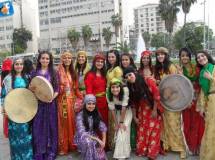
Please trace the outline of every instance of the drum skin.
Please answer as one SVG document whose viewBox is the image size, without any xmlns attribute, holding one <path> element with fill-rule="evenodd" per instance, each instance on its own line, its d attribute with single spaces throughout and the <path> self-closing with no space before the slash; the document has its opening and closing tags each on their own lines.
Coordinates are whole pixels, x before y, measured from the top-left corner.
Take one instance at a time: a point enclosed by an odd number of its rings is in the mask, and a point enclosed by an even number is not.
<svg viewBox="0 0 215 160">
<path fill-rule="evenodd" d="M 41 76 L 38 76 L 34 77 L 31 81 L 30 86 L 35 87 L 34 93 L 39 100 L 43 102 L 48 102 L 53 98 L 54 92 L 53 88 L 50 82 L 45 78 Z"/>
<path fill-rule="evenodd" d="M 194 91 L 193 86 L 189 79 L 182 75 L 177 74 L 174 74 L 166 76 L 161 82 L 160 81 L 159 87 L 161 98 L 161 103 L 167 110 L 172 111 L 181 111 L 188 107 L 191 104 L 194 97 Z"/>
<path fill-rule="evenodd" d="M 18 88 L 10 91 L 5 98 L 4 104 L 5 110 L 10 120 L 17 123 L 25 123 L 30 121 L 33 119 L 37 112 L 38 106 L 38 101 L 34 94 L 29 90 L 25 88 Z"/>
</svg>

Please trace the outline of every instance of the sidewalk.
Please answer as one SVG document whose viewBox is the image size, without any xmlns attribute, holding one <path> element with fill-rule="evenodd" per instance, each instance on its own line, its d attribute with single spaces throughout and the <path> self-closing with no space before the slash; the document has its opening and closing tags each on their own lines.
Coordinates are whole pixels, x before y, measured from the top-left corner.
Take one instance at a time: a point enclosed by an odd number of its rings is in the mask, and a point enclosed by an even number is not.
<svg viewBox="0 0 215 160">
<path fill-rule="evenodd" d="M 0 160 L 10 160 L 9 147 L 8 143 L 8 139 L 4 138 L 3 135 L 2 119 L 2 115 L 0 113 Z M 73 153 L 67 156 L 59 156 L 58 155 L 57 160 L 80 160 L 80 156 L 79 153 Z M 180 160 L 179 155 L 180 154 L 170 153 L 169 152 L 168 156 L 160 156 L 156 159 L 159 160 Z M 132 155 L 130 159 L 131 160 L 147 160 L 147 158 L 139 157 L 135 156 L 135 155 L 132 151 Z M 190 156 L 186 159 L 189 160 L 197 160 L 200 158 L 196 157 Z M 110 160 L 113 158 L 111 158 L 113 153 L 112 152 L 108 152 L 107 155 L 108 155 L 108 159 Z"/>
</svg>

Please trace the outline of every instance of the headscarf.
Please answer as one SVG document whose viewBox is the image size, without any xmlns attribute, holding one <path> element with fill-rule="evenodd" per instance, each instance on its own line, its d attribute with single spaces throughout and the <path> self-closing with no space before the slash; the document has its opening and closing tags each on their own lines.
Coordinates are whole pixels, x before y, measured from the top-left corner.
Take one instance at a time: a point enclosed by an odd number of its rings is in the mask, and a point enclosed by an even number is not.
<svg viewBox="0 0 215 160">
<path fill-rule="evenodd" d="M 212 75 L 212 73 L 214 69 L 214 65 L 210 63 L 207 64 L 207 65 L 202 68 L 200 72 L 199 83 L 200 84 L 205 96 L 209 96 L 208 95 L 210 88 L 210 80 L 208 80 L 208 79 L 204 77 L 204 73 L 206 72 L 210 72 Z"/>
<path fill-rule="evenodd" d="M 96 97 L 92 94 L 87 94 L 86 96 L 85 94 L 84 100 L 84 104 L 86 104 L 90 102 L 96 103 Z"/>
<path fill-rule="evenodd" d="M 4 60 L 2 64 L 2 71 L 10 71 L 12 68 L 13 61 L 10 59 L 8 58 Z"/>
<path fill-rule="evenodd" d="M 72 57 L 72 53 L 68 51 L 66 51 L 61 54 L 61 59 L 62 59 L 67 56 Z"/>
<path fill-rule="evenodd" d="M 169 54 L 169 52 L 167 48 L 163 47 L 159 47 L 156 51 L 156 55 L 158 53 L 162 53 Z"/>
<path fill-rule="evenodd" d="M 150 56 L 151 54 L 152 53 L 148 50 L 146 50 L 141 53 L 141 57 L 146 56 Z"/>
<path fill-rule="evenodd" d="M 103 54 L 99 53 L 94 57 L 93 62 L 94 65 L 95 63 L 98 59 L 100 59 L 104 61 L 105 61 L 105 58 Z"/>
<path fill-rule="evenodd" d="M 77 67 L 76 69 L 78 62 L 78 57 L 81 55 L 85 56 L 87 63 L 86 61 L 86 66 L 83 72 L 83 76 L 84 75 L 90 70 L 90 67 L 87 60 L 87 52 L 85 51 L 78 51 L 75 63 L 75 69 L 77 73 Z"/>
</svg>

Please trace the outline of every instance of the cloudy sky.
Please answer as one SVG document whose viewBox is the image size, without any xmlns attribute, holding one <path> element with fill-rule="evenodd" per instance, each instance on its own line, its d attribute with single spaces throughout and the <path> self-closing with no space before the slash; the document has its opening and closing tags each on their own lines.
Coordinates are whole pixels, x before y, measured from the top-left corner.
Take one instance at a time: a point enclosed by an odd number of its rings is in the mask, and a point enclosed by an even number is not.
<svg viewBox="0 0 215 160">
<path fill-rule="evenodd" d="M 205 1 L 203 0 L 198 0 L 196 1 L 198 2 L 191 6 L 191 8 L 190 12 L 187 16 L 187 21 L 203 21 L 204 17 L 204 5 L 201 3 Z M 208 13 L 209 15 L 209 25 L 212 30 L 213 28 L 214 35 L 215 33 L 215 10 L 214 8 L 215 4 L 215 0 L 206 0 L 206 15 L 205 13 L 206 21 L 207 26 L 208 24 Z M 130 7 L 129 12 L 129 21 L 131 25 L 133 22 L 133 8 L 137 7 L 144 4 L 151 3 L 159 3 L 159 0 L 127 0 L 128 6 Z M 184 19 L 184 15 L 182 11 L 178 14 L 178 19 L 179 25 L 183 25 Z"/>
</svg>

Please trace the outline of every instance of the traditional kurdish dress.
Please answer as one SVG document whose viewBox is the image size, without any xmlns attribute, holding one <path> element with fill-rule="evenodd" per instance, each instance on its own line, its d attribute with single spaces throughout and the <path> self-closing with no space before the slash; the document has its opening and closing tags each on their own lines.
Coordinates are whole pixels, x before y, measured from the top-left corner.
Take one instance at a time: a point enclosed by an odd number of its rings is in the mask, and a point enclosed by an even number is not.
<svg viewBox="0 0 215 160">
<path fill-rule="evenodd" d="M 79 150 L 81 152 L 82 160 L 106 160 L 106 156 L 104 150 L 101 150 L 97 141 L 91 139 L 89 136 L 97 136 L 97 132 L 93 130 L 93 119 L 90 115 L 88 119 L 89 125 L 89 131 L 86 131 L 86 129 L 83 122 L 83 111 L 82 111 L 80 112 L 79 112 L 76 118 L 76 127 L 77 129 L 75 137 L 75 143 L 76 143 Z M 101 132 L 106 132 L 107 130 L 106 126 L 105 125 L 101 120 L 99 126 L 98 130 Z"/>
<path fill-rule="evenodd" d="M 115 134 L 115 146 L 113 158 L 119 159 L 122 158 L 129 158 L 130 156 L 131 149 L 130 142 L 130 130 L 132 118 L 132 112 L 130 107 L 128 107 L 129 93 L 129 91 L 127 87 L 123 87 L 124 93 L 122 102 L 121 100 L 120 102 L 117 98 L 113 97 L 113 101 L 109 101 L 108 99 L 108 104 L 109 110 L 115 110 L 116 114 L 116 117 L 119 123 L 120 119 L 122 106 L 125 107 L 127 107 L 126 112 L 124 119 L 124 123 L 122 123 L 126 126 L 126 130 L 119 129 Z"/>
<path fill-rule="evenodd" d="M 214 148 L 215 144 L 215 118 L 215 69 L 214 65 L 209 63 L 201 70 L 200 74 L 199 83 L 201 87 L 200 97 L 199 98 L 197 104 L 197 110 L 205 113 L 205 129 L 201 144 L 200 153 L 200 160 L 214 160 L 215 156 L 215 152 Z M 208 80 L 205 78 L 204 77 L 204 72 L 206 72 L 206 71 L 210 72 L 212 74 L 213 78 L 213 80 Z"/>
<path fill-rule="evenodd" d="M 7 115 L 3 115 L 3 133 L 6 138 L 8 138 L 8 119 Z M 4 84 L 2 84 L 1 89 L 1 101 L 3 106 L 4 102 L 3 101 L 6 95 L 6 93 L 5 89 Z"/>
<path fill-rule="evenodd" d="M 108 145 L 110 149 L 113 149 L 114 147 L 114 123 L 112 118 L 111 117 L 111 113 L 109 110 L 108 117 Z M 107 72 L 106 76 L 107 82 L 107 88 L 109 85 L 110 81 L 114 78 L 122 79 L 123 72 L 121 68 L 118 65 L 117 67 L 109 69 Z"/>
<path fill-rule="evenodd" d="M 69 72 L 65 72 L 63 65 L 60 65 L 58 69 L 59 81 L 59 94 L 57 99 L 58 109 L 58 153 L 61 154 L 66 154 L 70 151 L 74 150 L 75 148 L 74 142 L 75 128 L 75 115 L 74 106 L 76 97 L 81 98 L 83 97 L 79 91 L 78 85 L 78 81 L 73 81 L 71 76 Z M 69 90 L 65 90 L 68 86 Z"/>
<path fill-rule="evenodd" d="M 186 142 L 190 151 L 194 154 L 198 154 L 200 149 L 201 140 L 204 132 L 204 120 L 202 116 L 196 111 L 196 107 L 197 97 L 200 90 L 200 87 L 197 81 L 198 81 L 198 77 L 199 71 L 198 71 L 196 66 L 192 64 L 190 64 L 190 68 L 188 69 L 184 67 L 183 68 L 183 73 L 192 83 L 194 87 L 195 91 L 195 98 L 192 103 L 192 105 L 191 107 L 184 110 L 183 110 L 182 114 L 183 118 L 183 125 L 184 125 L 183 129 Z"/>
<path fill-rule="evenodd" d="M 40 101 L 38 103 L 38 111 L 36 115 L 33 120 L 33 138 L 34 158 L 36 160 L 44 160 L 48 159 L 49 160 L 53 160 L 55 159 L 57 154 L 58 138 L 58 133 L 57 112 L 57 108 L 56 101 L 54 100 L 50 103 L 48 103 Z M 45 78 L 50 82 L 51 82 L 51 76 L 49 72 L 48 71 L 44 74 L 41 73 L 41 69 L 37 71 L 32 73 L 32 78 L 36 76 L 42 76 Z M 58 92 L 59 88 L 58 89 L 58 84 L 56 84 L 52 87 L 54 88 L 54 92 Z"/>
<path fill-rule="evenodd" d="M 184 158 L 186 155 L 186 150 L 181 127 L 181 112 L 175 112 L 169 111 L 165 109 L 164 111 L 163 118 L 164 129 L 162 134 L 161 139 L 163 143 L 164 150 L 170 150 L 180 152 L 181 158 Z M 176 68 L 172 63 L 169 67 L 169 74 L 175 74 L 177 73 L 177 69 Z M 166 75 L 167 75 L 161 71 L 160 74 L 161 81 Z"/>
<path fill-rule="evenodd" d="M 107 126 L 108 124 L 108 107 L 106 97 L 106 78 L 101 75 L 102 76 L 97 76 L 96 74 L 92 72 L 88 72 L 85 78 L 86 94 L 92 94 L 96 96 L 96 103 L 97 107 L 102 119 L 105 123 Z"/>
<path fill-rule="evenodd" d="M 160 139 L 162 128 L 162 118 L 161 114 L 164 110 L 162 106 L 160 104 L 160 94 L 158 88 L 154 79 L 152 78 L 147 78 L 145 79 L 147 86 L 148 84 L 149 89 L 153 96 L 154 102 L 156 102 L 157 106 L 157 110 L 158 114 L 156 118 L 152 118 L 152 108 L 150 107 L 147 99 L 143 98 L 138 102 L 131 101 L 135 104 L 137 112 L 137 117 L 139 121 L 139 125 L 137 126 L 136 147 L 136 154 L 139 156 L 146 156 L 150 158 L 155 159 L 159 153 L 160 149 Z"/>
<path fill-rule="evenodd" d="M 31 128 L 29 124 L 30 123 L 17 123 L 10 120 L 8 120 L 9 124 L 8 126 L 9 140 L 10 148 L 11 160 L 32 160 L 33 158 L 32 139 Z M 21 77 L 16 77 L 14 83 L 14 88 L 26 88 L 27 86 L 27 84 L 25 80 Z M 6 95 L 12 88 L 12 79 L 11 75 L 7 75 L 9 76 L 6 76 L 3 82 L 5 86 Z"/>
</svg>

